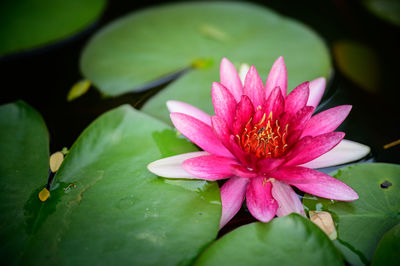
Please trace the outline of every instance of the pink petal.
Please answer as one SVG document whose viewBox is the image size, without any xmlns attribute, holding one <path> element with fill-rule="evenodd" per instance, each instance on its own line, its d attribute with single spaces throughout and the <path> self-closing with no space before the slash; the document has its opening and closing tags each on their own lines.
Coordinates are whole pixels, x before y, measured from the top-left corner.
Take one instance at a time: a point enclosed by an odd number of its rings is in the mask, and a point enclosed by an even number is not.
<svg viewBox="0 0 400 266">
<path fill-rule="evenodd" d="M 315 108 L 310 106 L 305 106 L 299 110 L 295 115 L 290 118 L 289 125 L 289 131 L 304 130 L 304 129 L 308 124 L 309 123 Z"/>
<path fill-rule="evenodd" d="M 269 115 L 269 112 L 267 112 L 266 104 L 264 104 L 261 108 L 257 107 L 259 108 L 255 109 L 255 113 L 254 114 L 251 123 L 252 121 L 252 125 L 253 125 L 257 123 L 263 118 L 264 114 L 267 115 Z"/>
<path fill-rule="evenodd" d="M 338 106 L 327 110 L 322 112 L 315 115 L 310 119 L 303 132 L 302 136 L 314 136 L 334 131 L 345 119 L 349 113 L 352 107 L 351 105 L 341 105 L 343 106 Z"/>
<path fill-rule="evenodd" d="M 252 102 L 254 107 L 262 106 L 262 105 L 264 101 L 264 94 L 265 94 L 263 82 L 258 73 L 255 67 L 252 65 L 249 70 L 246 77 L 244 87 L 244 94 L 248 96 Z"/>
<path fill-rule="evenodd" d="M 198 179 L 198 177 L 188 173 L 182 168 L 182 164 L 185 160 L 205 155 L 210 155 L 206 152 L 203 151 L 199 152 L 195 152 L 183 154 L 178 155 L 165 158 L 150 163 L 147 167 L 149 171 L 159 176 L 171 178 L 179 178 Z"/>
<path fill-rule="evenodd" d="M 331 150 L 333 148 L 344 138 L 345 134 L 342 132 L 332 132 L 313 137 L 308 136 L 303 138 L 298 141 L 287 156 L 288 161 L 284 164 L 288 166 L 300 165 L 315 159 Z"/>
<path fill-rule="evenodd" d="M 268 174 L 270 172 L 274 170 L 285 162 L 285 159 L 281 158 L 266 158 L 262 160 L 259 160 L 257 163 L 257 167 L 259 172 L 264 174 Z"/>
<path fill-rule="evenodd" d="M 231 127 L 233 123 L 236 109 L 236 103 L 235 99 L 229 91 L 222 85 L 216 82 L 214 82 L 212 86 L 211 93 L 212 100 L 214 107 L 215 114 L 220 117 L 224 119 L 228 126 Z"/>
<path fill-rule="evenodd" d="M 212 154 L 229 157 L 232 157 L 231 153 L 227 150 L 215 135 L 212 128 L 206 124 L 197 119 L 185 114 L 179 113 L 171 113 L 170 116 L 172 122 L 177 129 L 181 133 L 197 145 L 204 150 Z"/>
<path fill-rule="evenodd" d="M 298 86 L 286 97 L 285 104 L 285 112 L 291 113 L 294 114 L 298 112 L 299 110 L 305 106 L 309 97 L 309 82 L 304 82 Z"/>
<path fill-rule="evenodd" d="M 226 181 L 225 183 L 221 188 L 221 193 L 222 213 L 220 223 L 220 228 L 226 225 L 227 222 L 231 220 L 234 216 L 240 209 L 242 205 L 244 198 L 247 186 L 250 180 L 251 179 L 237 177 L 233 177 Z"/>
<path fill-rule="evenodd" d="M 247 166 L 251 164 L 250 163 L 248 159 L 248 155 L 243 151 L 237 143 L 236 144 L 235 138 L 232 134 L 230 137 L 230 143 L 231 151 L 235 158 L 241 162 L 242 164 Z"/>
<path fill-rule="evenodd" d="M 297 167 L 285 167 L 278 170 L 270 173 L 270 176 L 283 181 L 291 185 L 295 186 L 299 189 L 303 191 L 317 196 L 335 200 L 346 201 L 350 201 L 358 199 L 358 196 L 356 192 L 348 186 L 342 182 L 330 176 L 312 169 L 301 167 L 295 166 Z"/>
<path fill-rule="evenodd" d="M 303 216 L 305 216 L 304 209 L 302 204 L 298 196 L 290 186 L 283 182 L 276 180 L 271 184 L 273 184 L 272 189 L 272 194 L 273 198 L 277 201 L 279 206 L 276 213 L 278 217 L 285 216 L 293 212 L 301 214 Z"/>
<path fill-rule="evenodd" d="M 290 117 L 290 119 L 288 123 L 288 136 L 286 141 L 289 147 L 296 143 L 303 133 L 303 131 L 310 119 L 314 111 L 314 107 L 309 106 L 305 106 L 294 115 L 295 116 Z M 282 126 L 286 125 L 286 122 L 282 122 Z"/>
<path fill-rule="evenodd" d="M 231 166 L 231 170 L 234 176 L 236 176 L 244 178 L 253 178 L 257 176 L 257 173 L 253 171 L 251 171 L 243 166 L 238 164 L 239 165 L 233 165 Z"/>
<path fill-rule="evenodd" d="M 212 180 L 217 180 L 227 178 L 233 176 L 230 166 L 238 164 L 235 160 L 230 158 L 212 155 L 205 155 L 185 160 L 182 165 L 183 169 L 187 172 L 202 179 L 209 180 L 214 181 Z"/>
<path fill-rule="evenodd" d="M 240 134 L 247 122 L 249 122 L 252 117 L 253 117 L 254 113 L 254 108 L 252 103 L 248 96 L 244 95 L 242 95 L 242 97 L 240 101 L 237 105 L 233 127 L 232 129 L 234 134 Z"/>
<path fill-rule="evenodd" d="M 349 140 L 343 139 L 340 143 L 331 150 L 330 151 L 311 161 L 300 166 L 311 168 L 320 168 L 333 166 L 347 163 L 358 160 L 366 156 L 370 152 L 370 148 L 368 146 Z"/>
<path fill-rule="evenodd" d="M 310 94 L 306 105 L 309 106 L 317 107 L 324 93 L 326 85 L 326 79 L 322 77 L 320 77 L 310 82 L 309 89 L 310 87 Z"/>
<path fill-rule="evenodd" d="M 207 124 L 207 125 L 211 125 L 211 117 L 210 115 L 195 107 L 189 104 L 183 102 L 172 100 L 166 102 L 169 112 L 173 113 L 174 112 L 183 113 L 187 115 L 191 116 Z"/>
<path fill-rule="evenodd" d="M 231 133 L 225 121 L 221 117 L 217 116 L 214 116 L 211 118 L 212 122 L 212 126 L 214 133 L 219 139 L 224 146 L 229 150 L 230 148 L 230 139 Z"/>
<path fill-rule="evenodd" d="M 267 222 L 271 220 L 275 215 L 278 207 L 278 203 L 272 196 L 271 191 L 272 187 L 272 183 L 263 177 L 258 177 L 256 178 L 252 178 L 250 183 L 247 188 L 246 195 L 246 200 L 247 206 L 251 214 L 257 219 L 263 222 Z"/>
<path fill-rule="evenodd" d="M 227 59 L 223 58 L 220 65 L 220 80 L 222 84 L 223 85 L 227 88 L 234 97 L 237 103 L 238 101 L 239 103 L 242 93 L 243 89 L 241 81 L 237 72 L 235 68 L 231 62 Z"/>
<path fill-rule="evenodd" d="M 275 87 L 277 88 L 273 89 L 268 98 L 265 105 L 265 110 L 262 111 L 265 112 L 268 117 L 271 111 L 272 112 L 275 119 L 279 117 L 280 114 L 284 111 L 285 105 L 285 101 L 283 96 L 279 87 Z"/>
<path fill-rule="evenodd" d="M 266 95 L 265 99 L 267 99 L 274 88 L 279 87 L 280 87 L 282 95 L 285 96 L 287 95 L 287 72 L 284 60 L 282 56 L 280 56 L 274 63 L 269 73 L 266 84 L 265 88 L 266 90 Z"/>
<path fill-rule="evenodd" d="M 290 131 L 286 140 L 286 144 L 290 147 L 291 147 L 300 139 L 302 132 L 302 130 L 296 130 L 294 131 Z"/>
</svg>

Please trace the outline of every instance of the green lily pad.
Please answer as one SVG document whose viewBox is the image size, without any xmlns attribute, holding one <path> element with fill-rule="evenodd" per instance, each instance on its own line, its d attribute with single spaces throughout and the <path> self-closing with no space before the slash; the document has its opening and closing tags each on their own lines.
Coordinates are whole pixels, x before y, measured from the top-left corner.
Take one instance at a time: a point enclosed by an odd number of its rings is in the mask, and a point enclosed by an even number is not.
<svg viewBox="0 0 400 266">
<path fill-rule="evenodd" d="M 26 209 L 28 203 L 33 196 L 39 202 L 37 194 L 46 185 L 49 168 L 48 164 L 49 156 L 49 142 L 47 129 L 43 120 L 38 112 L 23 102 L 17 102 L 0 106 L 0 214 L 0 240 L 0 255 L 2 262 L 8 265 L 15 264 L 22 248 L 29 238 L 28 228 L 27 224 L 32 217 Z"/>
<path fill-rule="evenodd" d="M 66 1 L 62 0 L 19 0 L 17 1 L 1 1 L 0 6 L 0 41 L 0 56 L 37 48 L 68 37 L 86 28 L 95 20 L 99 17 L 105 6 L 106 0 L 70 0 Z"/>
<path fill-rule="evenodd" d="M 7 227 L 2 227 L 2 253 L 8 241 L 4 241 L 12 238 L 19 239 L 19 244 L 12 247 L 15 252 L 9 259 L 10 263 L 18 262 L 22 264 L 42 265 L 46 264 L 75 265 L 108 265 L 112 264 L 125 265 L 186 265 L 191 263 L 198 255 L 217 235 L 221 209 L 218 184 L 205 181 L 183 180 L 171 180 L 158 177 L 150 173 L 146 168 L 147 164 L 163 156 L 197 150 L 194 146 L 185 139 L 176 135 L 174 131 L 164 124 L 127 106 L 122 106 L 103 115 L 91 124 L 75 142 L 56 175 L 50 190 L 51 196 L 43 203 L 39 201 L 38 194 L 42 187 L 38 184 L 30 185 L 31 174 L 28 170 L 20 179 L 16 188 L 22 191 L 20 196 L 21 206 L 13 206 L 14 201 L 10 200 L 15 192 L 2 191 L 2 219 L 10 220 L 10 211 L 5 212 L 6 208 L 17 207 L 18 214 L 15 223 L 20 225 L 13 231 Z M 15 176 L 8 176 L 3 182 L 15 183 Z M 36 134 L 26 138 L 34 142 L 40 136 Z M 26 178 L 28 184 L 22 185 Z"/>
<path fill-rule="evenodd" d="M 113 22 L 98 32 L 88 43 L 81 55 L 81 71 L 100 91 L 109 96 L 115 96 L 128 92 L 142 89 L 155 81 L 185 69 L 190 69 L 161 94 L 156 96 L 145 109 L 148 113 L 155 114 L 161 111 L 156 103 L 163 102 L 173 96 L 184 94 L 178 100 L 196 103 L 201 107 L 208 107 L 211 82 L 219 80 L 219 64 L 222 57 L 227 57 L 237 66 L 244 62 L 255 65 L 265 80 L 272 64 L 281 54 L 285 57 L 289 75 L 288 85 L 291 89 L 302 82 L 322 76 L 328 77 L 331 68 L 329 52 L 322 39 L 310 29 L 301 23 L 279 15 L 269 9 L 248 3 L 228 2 L 214 3 L 204 2 L 173 4 L 151 8 L 130 14 Z"/>
<path fill-rule="evenodd" d="M 373 50 L 364 44 L 352 41 L 338 41 L 333 44 L 333 50 L 335 59 L 340 70 L 350 79 L 362 88 L 370 92 L 375 93 L 379 91 L 380 81 L 380 76 L 379 59 Z"/>
<path fill-rule="evenodd" d="M 363 3 L 371 13 L 372 13 L 384 20 L 395 25 L 400 26 L 400 2 L 397 0 L 364 0 Z"/>
<path fill-rule="evenodd" d="M 292 214 L 288 216 L 275 219 L 268 223 L 254 223 L 243 226 L 229 233 L 215 242 L 200 256 L 194 265 L 214 265 L 218 266 L 227 265 L 316 265 L 343 265 L 341 257 L 330 240 L 317 226 L 307 219 L 297 214 Z"/>
<path fill-rule="evenodd" d="M 380 241 L 377 249 L 374 255 L 372 263 L 373 266 L 382 265 L 388 266 L 392 266 L 399 265 L 400 261 L 399 257 L 400 251 L 400 223 L 390 230 L 384 235 Z"/>
<path fill-rule="evenodd" d="M 387 231 L 400 222 L 400 165 L 377 163 L 366 163 L 343 168 L 331 174 L 351 187 L 358 193 L 359 199 L 352 202 L 336 202 L 307 195 L 303 200 L 303 204 L 311 210 L 325 210 L 331 212 L 337 225 L 338 237 L 336 244 L 350 263 L 356 265 L 369 264 L 380 239 Z"/>
</svg>

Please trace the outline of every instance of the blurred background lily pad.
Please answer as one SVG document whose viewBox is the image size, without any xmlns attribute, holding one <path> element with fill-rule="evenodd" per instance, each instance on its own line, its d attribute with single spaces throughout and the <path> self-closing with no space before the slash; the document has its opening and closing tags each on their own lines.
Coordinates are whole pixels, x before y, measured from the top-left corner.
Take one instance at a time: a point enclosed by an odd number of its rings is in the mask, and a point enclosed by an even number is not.
<svg viewBox="0 0 400 266">
<path fill-rule="evenodd" d="M 0 57 L 20 52 L 39 48 L 73 36 L 91 25 L 100 16 L 106 5 L 106 0 L 70 0 L 66 1 L 62 0 L 19 0 L 15 1 L 1 1 L 0 6 Z"/>
</svg>

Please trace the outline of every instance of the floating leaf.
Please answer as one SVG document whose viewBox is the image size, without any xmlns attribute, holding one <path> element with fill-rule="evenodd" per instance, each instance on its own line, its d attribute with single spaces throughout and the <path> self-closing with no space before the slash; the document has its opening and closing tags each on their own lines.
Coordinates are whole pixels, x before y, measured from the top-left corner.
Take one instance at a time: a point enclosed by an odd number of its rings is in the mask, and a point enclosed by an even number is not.
<svg viewBox="0 0 400 266">
<path fill-rule="evenodd" d="M 333 50 L 336 61 L 341 72 L 358 85 L 370 92 L 377 92 L 379 88 L 379 80 L 380 76 L 379 69 L 379 60 L 374 51 L 367 46 L 363 44 L 351 41 L 340 41 L 333 44 Z"/>
<path fill-rule="evenodd" d="M 345 256 L 350 263 L 356 265 L 368 264 L 371 260 L 380 239 L 389 229 L 400 222 L 400 165 L 377 163 L 365 163 L 343 168 L 331 174 L 351 187 L 359 194 L 359 199 L 352 202 L 334 202 L 326 199 L 322 199 L 308 195 L 303 199 L 303 204 L 311 210 L 320 210 L 329 211 L 332 215 L 337 225 L 338 241 L 335 243 Z"/>
<path fill-rule="evenodd" d="M 42 181 L 31 185 L 33 178 L 29 170 L 18 180 L 11 174 L 2 178 L 2 184 L 9 184 L 10 189 L 1 191 L 2 224 L 8 224 L 1 229 L 2 242 L 1 246 L 2 260 L 9 264 L 17 263 L 38 265 L 47 264 L 70 265 L 126 264 L 139 265 L 186 265 L 191 263 L 208 243 L 217 236 L 221 208 L 217 184 L 204 181 L 186 180 L 169 180 L 152 175 L 146 168 L 147 164 L 161 157 L 165 153 L 172 154 L 197 150 L 192 144 L 182 137 L 178 137 L 168 126 L 127 106 L 122 106 L 103 115 L 94 122 L 85 130 L 72 147 L 57 173 L 50 189 L 50 196 L 44 203 L 40 202 L 38 195 L 47 179 L 42 175 Z M 26 137 L 23 129 L 20 134 L 35 143 L 40 136 L 36 134 Z M 48 158 L 44 157 L 46 164 L 42 173 L 47 177 Z M 13 118 L 15 124 L 21 125 L 23 121 Z M 12 139 L 19 135 L 14 133 L 6 135 Z M 19 165 L 13 171 L 17 171 L 24 166 Z M 21 195 L 15 192 L 19 190 L 24 191 Z M 19 151 L 18 146 L 9 146 Z M 36 152 L 25 156 L 35 156 Z M 22 202 L 19 206 L 15 202 Z"/>
<path fill-rule="evenodd" d="M 39 113 L 23 102 L 17 102 L 0 106 L 0 214 L 0 240 L 0 255 L 2 262 L 7 265 L 17 264 L 15 262 L 29 237 L 27 224 L 32 218 L 32 213 L 26 210 L 28 202 L 32 199 L 40 205 L 38 194 L 47 183 L 49 155 L 48 134 L 45 124 Z"/>
<path fill-rule="evenodd" d="M 180 3 L 151 8 L 130 14 L 113 22 L 98 32 L 85 47 L 81 57 L 81 69 L 84 75 L 88 79 L 106 95 L 114 96 L 131 91 L 138 90 L 156 80 L 185 69 L 190 69 L 159 95 L 145 108 L 147 112 L 165 119 L 168 115 L 165 106 L 165 99 L 183 100 L 210 111 L 209 103 L 211 82 L 219 80 L 219 64 L 222 57 L 228 57 L 237 67 L 242 63 L 254 64 L 265 79 L 273 62 L 281 55 L 285 57 L 290 78 L 288 85 L 291 90 L 302 82 L 322 76 L 327 77 L 331 70 L 329 53 L 322 39 L 311 30 L 298 22 L 281 16 L 266 8 L 247 3 L 209 3 Z"/>
<path fill-rule="evenodd" d="M 0 56 L 36 48 L 49 44 L 61 39 L 66 38 L 88 27 L 93 21 L 99 17 L 105 5 L 106 0 L 70 0 L 66 1 L 62 0 L 19 0 L 15 1 L 1 1 L 0 6 Z"/>
<path fill-rule="evenodd" d="M 83 95 L 87 92 L 91 85 L 91 82 L 88 80 L 82 80 L 77 82 L 73 85 L 68 93 L 67 97 L 67 101 L 71 101 Z"/>
<path fill-rule="evenodd" d="M 200 256 L 194 265 L 213 265 L 217 266 L 230 265 L 334 265 L 344 265 L 339 254 L 330 240 L 317 226 L 307 219 L 297 214 L 292 214 L 288 216 L 275 219 L 268 223 L 263 223 L 257 222 L 240 227 L 224 236 L 215 242 Z"/>
<path fill-rule="evenodd" d="M 374 13 L 377 16 L 395 25 L 400 26 L 400 2 L 397 0 L 364 0 L 363 2 L 370 12 Z"/>
<path fill-rule="evenodd" d="M 380 265 L 391 266 L 400 265 L 400 260 L 399 256 L 400 252 L 400 223 L 390 230 L 384 235 L 380 241 L 372 261 L 372 265 L 375 266 Z"/>
</svg>

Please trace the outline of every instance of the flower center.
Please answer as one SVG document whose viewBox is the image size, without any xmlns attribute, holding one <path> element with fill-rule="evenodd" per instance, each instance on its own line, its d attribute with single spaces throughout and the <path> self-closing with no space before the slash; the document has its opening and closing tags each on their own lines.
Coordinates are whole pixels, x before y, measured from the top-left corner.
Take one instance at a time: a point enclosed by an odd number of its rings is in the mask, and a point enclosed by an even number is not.
<svg viewBox="0 0 400 266">
<path fill-rule="evenodd" d="M 279 120 L 273 118 L 272 112 L 271 111 L 267 119 L 265 112 L 262 118 L 257 124 L 253 124 L 253 117 L 247 122 L 241 134 L 235 135 L 235 139 L 245 153 L 254 154 L 258 158 L 262 159 L 267 158 L 275 158 L 280 157 L 285 154 L 287 147 L 286 141 L 288 129 L 288 125 L 287 123 L 283 129 L 279 124 Z"/>
</svg>

